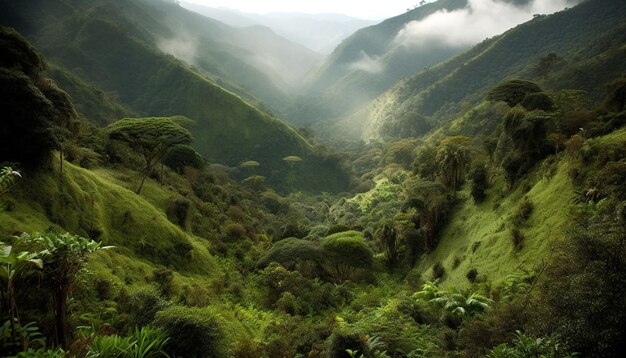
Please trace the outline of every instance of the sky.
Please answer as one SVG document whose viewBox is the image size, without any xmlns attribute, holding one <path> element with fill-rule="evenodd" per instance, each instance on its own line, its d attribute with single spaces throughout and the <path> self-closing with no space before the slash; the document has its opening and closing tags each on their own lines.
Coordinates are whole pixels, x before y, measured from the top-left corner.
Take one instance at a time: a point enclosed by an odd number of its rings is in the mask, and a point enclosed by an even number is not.
<svg viewBox="0 0 626 358">
<path fill-rule="evenodd" d="M 394 16 L 404 13 L 408 8 L 412 8 L 421 1 L 419 0 L 387 0 L 383 1 L 377 0 L 312 0 L 308 1 L 288 0 L 183 0 L 187 2 L 195 3 L 210 7 L 222 7 L 239 10 L 243 12 L 249 12 L 263 14 L 273 12 L 294 12 L 315 14 L 324 13 L 332 13 L 343 14 L 359 18 L 375 20 L 388 18 Z"/>
</svg>

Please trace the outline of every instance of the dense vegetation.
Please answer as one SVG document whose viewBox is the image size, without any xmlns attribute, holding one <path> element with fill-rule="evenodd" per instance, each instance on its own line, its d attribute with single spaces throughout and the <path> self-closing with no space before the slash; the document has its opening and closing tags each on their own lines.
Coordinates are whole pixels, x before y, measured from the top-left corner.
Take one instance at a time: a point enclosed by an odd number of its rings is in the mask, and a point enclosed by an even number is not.
<svg viewBox="0 0 626 358">
<path fill-rule="evenodd" d="M 569 61 L 596 50 L 573 46 L 582 35 L 561 38 L 560 47 L 582 51 L 562 57 L 550 54 L 540 59 L 518 56 L 519 72 L 476 65 L 486 73 L 500 73 L 480 84 L 480 98 L 459 106 L 457 97 L 437 97 L 447 115 L 436 118 L 408 110 L 393 118 L 384 142 L 337 143 L 342 152 L 327 149 L 271 116 L 227 92 L 187 66 L 157 53 L 150 45 L 137 52 L 137 42 L 127 49 L 155 73 L 138 85 L 130 76 L 125 84 L 155 106 L 151 112 L 106 90 L 90 76 L 99 70 L 51 64 L 16 29 L 0 27 L 0 100 L 4 114 L 0 151 L 0 353 L 10 357 L 548 357 L 619 357 L 626 325 L 626 74 L 622 64 L 609 65 L 625 46 L 621 36 L 597 51 L 597 62 L 606 65 L 596 82 L 588 80 L 601 65 L 583 61 L 576 67 Z M 580 18 L 580 11 L 592 6 L 600 12 L 587 17 L 587 29 L 604 20 L 586 39 L 618 33 L 626 20 L 611 12 L 623 4 L 601 0 L 590 0 L 576 8 L 525 24 L 499 39 L 534 37 L 537 25 Z M 120 53 L 90 52 L 90 31 L 110 30 L 123 38 L 118 44 L 138 41 L 122 23 L 104 26 L 94 12 L 55 25 L 68 29 L 81 22 L 79 52 L 95 61 L 115 61 Z M 203 117 L 165 103 L 172 98 L 154 82 L 166 78 L 170 85 L 192 88 L 181 97 L 191 106 L 204 106 L 206 97 L 217 100 L 203 110 L 233 114 L 231 123 L 213 128 L 211 137 L 203 137 Z M 220 148 L 237 137 L 274 158 L 271 166 L 257 156 L 229 160 L 232 147 Z M 404 87 L 428 77 L 438 84 L 460 80 L 463 67 L 437 78 L 442 67 L 454 65 L 458 58 L 399 84 Z M 43 21 L 27 6 L 11 8 L 15 23 Z M 52 1 L 60 12 L 85 5 L 85 1 Z M 106 77 L 118 87 L 126 76 L 109 66 Z M 125 9 L 145 9 L 143 0 L 127 0 Z M 210 156 L 201 149 L 215 145 L 226 157 Z M 468 52 L 489 55 L 486 41 Z M 200 98 L 192 94 L 206 90 L 216 95 Z M 282 151 L 293 144 L 303 151 Z M 34 18 L 19 18 L 20 11 Z"/>
</svg>

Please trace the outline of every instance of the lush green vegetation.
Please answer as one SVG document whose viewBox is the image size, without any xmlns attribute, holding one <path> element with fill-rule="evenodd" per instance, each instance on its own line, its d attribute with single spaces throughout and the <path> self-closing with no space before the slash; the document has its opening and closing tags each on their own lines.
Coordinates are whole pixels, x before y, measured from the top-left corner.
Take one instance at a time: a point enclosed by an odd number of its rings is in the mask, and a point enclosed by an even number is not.
<svg viewBox="0 0 626 358">
<path fill-rule="evenodd" d="M 547 55 L 538 62 L 519 56 L 519 70 L 487 80 L 479 98 L 447 112 L 445 122 L 407 111 L 384 135 L 386 142 L 342 144 L 340 154 L 310 142 L 276 119 L 219 88 L 198 73 L 168 57 L 141 57 L 155 73 L 149 89 L 127 77 L 128 92 L 146 90 L 141 100 L 155 104 L 146 112 L 84 80 L 82 71 L 94 74 L 98 70 L 47 66 L 42 56 L 15 30 L 2 27 L 0 65 L 1 99 L 6 116 L 0 155 L 0 352 L 9 357 L 570 357 L 620 357 L 626 323 L 626 111 L 626 79 L 621 65 L 607 69 L 593 86 L 605 89 L 600 99 L 583 80 L 561 89 L 562 71 L 573 70 L 556 55 Z M 81 23 L 74 50 L 97 61 L 118 61 L 119 53 L 87 52 L 94 31 L 104 38 L 118 34 L 132 51 L 152 30 L 129 30 L 135 22 L 103 23 L 123 10 L 110 9 L 100 17 L 91 12 L 93 3 L 52 1 L 60 14 L 83 5 L 86 14 L 55 25 L 72 33 Z M 172 99 L 156 83 L 167 77 L 171 87 L 189 87 L 187 105 L 200 107 L 206 98 L 220 99 L 197 113 L 223 113 L 225 120 L 212 136 L 203 136 L 203 121 L 180 107 L 157 104 Z M 576 8 L 548 18 L 540 18 L 469 51 L 491 56 L 487 50 L 545 24 L 581 15 Z M 226 146 L 245 142 L 266 156 L 234 156 Z M 617 31 L 616 17 L 606 17 L 605 30 L 587 34 L 588 39 Z M 221 162 L 200 149 L 213 146 L 234 157 Z M 581 4 L 610 10 L 624 5 L 597 0 Z M 140 16 L 144 2 L 131 0 L 123 9 Z M 597 54 L 611 64 L 616 48 L 597 49 Z M 62 88 L 65 82 L 81 97 L 79 107 Z M 420 81 L 443 70 L 437 67 L 405 82 Z M 110 67 L 107 79 L 130 76 Z M 576 71 L 598 68 L 584 61 Z M 453 91 L 444 106 L 456 107 Z M 440 81 L 455 80 L 459 69 Z M 538 77 L 519 76 L 526 71 L 535 72 Z M 194 96 L 211 90 L 215 97 Z M 49 75 L 65 78 L 55 83 Z M 406 139 L 393 139 L 406 131 Z"/>
</svg>

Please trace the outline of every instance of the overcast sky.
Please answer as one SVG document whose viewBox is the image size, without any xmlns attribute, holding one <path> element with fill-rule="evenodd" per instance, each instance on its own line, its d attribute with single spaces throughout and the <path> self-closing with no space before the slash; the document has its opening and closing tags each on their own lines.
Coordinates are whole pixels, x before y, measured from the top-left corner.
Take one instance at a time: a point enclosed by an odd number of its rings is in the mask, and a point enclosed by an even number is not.
<svg viewBox="0 0 626 358">
<path fill-rule="evenodd" d="M 406 11 L 407 8 L 411 8 L 420 2 L 420 0 L 321 0 L 298 1 L 297 0 L 185 0 L 183 1 L 204 5 L 210 7 L 222 7 L 239 10 L 245 12 L 250 12 L 263 14 L 270 12 L 292 12 L 311 13 L 315 14 L 320 13 L 333 13 L 344 14 L 365 19 L 382 19 L 398 15 Z"/>
</svg>

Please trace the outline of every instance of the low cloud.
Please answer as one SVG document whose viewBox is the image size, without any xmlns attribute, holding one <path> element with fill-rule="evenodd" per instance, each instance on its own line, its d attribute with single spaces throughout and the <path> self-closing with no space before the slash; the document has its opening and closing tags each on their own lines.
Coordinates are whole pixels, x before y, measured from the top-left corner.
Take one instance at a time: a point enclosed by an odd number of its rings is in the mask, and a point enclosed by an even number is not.
<svg viewBox="0 0 626 358">
<path fill-rule="evenodd" d="M 486 38 L 500 34 L 517 25 L 532 19 L 534 14 L 550 14 L 576 4 L 581 0 L 530 0 L 527 5 L 516 5 L 499 0 L 469 0 L 466 8 L 450 11 L 439 11 L 420 21 L 414 21 L 407 23 L 403 29 L 396 36 L 396 43 L 409 47 L 418 47 L 435 44 L 444 45 L 451 47 L 466 47 L 480 42 Z"/>
<path fill-rule="evenodd" d="M 349 67 L 352 70 L 357 70 L 364 71 L 370 73 L 379 73 L 385 68 L 378 57 L 369 55 L 363 51 L 360 52 L 360 58 L 356 61 L 350 64 Z"/>
<path fill-rule="evenodd" d="M 158 48 L 162 51 L 175 57 L 189 64 L 195 64 L 198 47 L 198 39 L 188 34 L 180 34 L 175 37 L 166 39 L 160 39 L 157 43 Z"/>
</svg>

